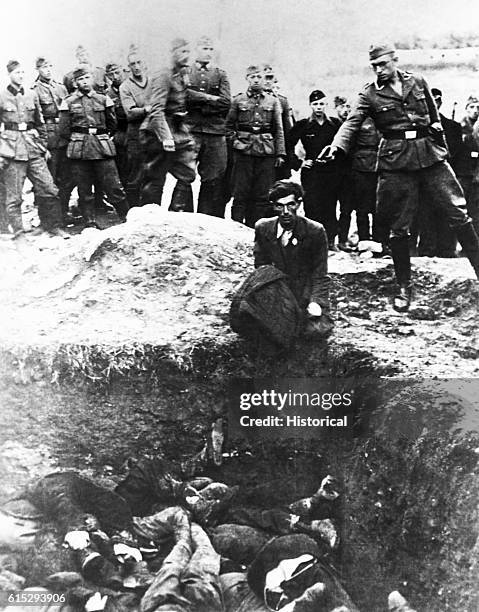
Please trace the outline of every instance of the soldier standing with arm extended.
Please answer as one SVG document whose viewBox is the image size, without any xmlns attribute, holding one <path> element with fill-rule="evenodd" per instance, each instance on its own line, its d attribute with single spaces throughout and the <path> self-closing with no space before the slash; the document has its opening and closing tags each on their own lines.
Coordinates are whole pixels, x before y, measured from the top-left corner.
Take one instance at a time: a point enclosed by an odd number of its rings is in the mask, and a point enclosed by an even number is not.
<svg viewBox="0 0 479 612">
<path fill-rule="evenodd" d="M 186 123 L 186 99 L 187 91 L 186 70 L 189 64 L 190 51 L 189 44 L 185 39 L 179 38 L 171 43 L 171 66 L 157 72 L 151 80 L 151 110 L 140 127 L 140 141 L 146 153 L 145 176 L 141 197 L 143 203 L 154 203 L 161 205 L 164 185 L 168 171 L 183 184 L 191 184 L 195 179 L 194 142 Z M 184 211 L 188 203 L 185 193 L 181 192 L 171 203 L 170 210 Z"/>
<path fill-rule="evenodd" d="M 114 158 L 116 151 L 110 135 L 115 132 L 117 125 L 113 102 L 108 96 L 95 92 L 92 87 L 92 75 L 86 67 L 79 67 L 72 74 L 77 87 L 76 91 L 65 99 L 60 108 L 60 134 L 63 142 L 67 147 L 67 156 L 72 162 L 72 168 L 78 186 L 80 205 L 88 227 L 96 227 L 94 198 L 92 189 L 94 182 L 105 193 L 123 222 L 126 218 L 128 208 L 126 196 L 120 181 Z"/>
<path fill-rule="evenodd" d="M 233 151 L 234 155 L 232 219 L 252 227 L 258 219 L 269 215 L 271 207 L 268 202 L 268 193 L 274 181 L 275 168 L 281 166 L 285 160 L 286 152 L 281 117 L 281 108 L 277 99 L 263 90 L 263 70 L 258 66 L 250 66 L 245 73 L 249 85 L 247 92 L 234 97 L 226 124 L 227 130 L 233 134 Z"/>
<path fill-rule="evenodd" d="M 222 197 L 222 182 L 226 168 L 227 158 L 225 121 L 231 102 L 230 86 L 226 72 L 212 63 L 214 48 L 212 40 L 204 35 L 198 40 L 196 60 L 188 73 L 189 82 L 187 92 L 187 122 L 195 142 L 195 154 L 201 181 L 197 212 L 220 217 L 224 217 L 225 204 Z M 173 197 L 174 201 L 178 196 L 189 201 L 189 210 L 193 211 L 193 198 L 190 184 L 183 184 L 178 180 Z"/>
<path fill-rule="evenodd" d="M 370 63 L 377 77 L 375 81 L 366 85 L 361 93 L 349 116 L 336 135 L 331 145 L 324 149 L 320 156 L 322 162 L 337 156 L 338 152 L 348 153 L 354 138 L 366 117 L 370 116 L 383 137 L 380 143 L 378 155 L 379 182 L 377 195 L 378 201 L 377 214 L 387 220 L 390 228 L 391 248 L 399 290 L 393 299 L 394 309 L 405 312 L 410 306 L 412 286 L 409 247 L 409 231 L 417 208 L 420 189 L 427 193 L 434 205 L 442 209 L 478 276 L 479 272 L 479 240 L 470 219 L 465 212 L 466 204 L 462 189 L 447 161 L 448 152 L 437 109 L 426 81 L 421 76 L 401 71 L 397 67 L 396 49 L 390 44 L 385 43 L 371 46 L 369 53 Z"/>
<path fill-rule="evenodd" d="M 150 82 L 146 72 L 145 64 L 136 47 L 132 45 L 128 56 L 128 65 L 131 75 L 120 85 L 120 99 L 128 121 L 127 134 L 128 174 L 126 190 L 129 207 L 141 205 L 140 196 L 144 176 L 145 153 L 140 144 L 139 132 L 142 123 L 151 111 L 151 107 L 149 103 L 150 93 Z"/>
<path fill-rule="evenodd" d="M 20 238 L 24 232 L 21 210 L 23 186 L 27 177 L 32 182 L 38 205 L 38 212 L 42 228 L 51 234 L 67 238 L 70 236 L 61 230 L 62 218 L 57 188 L 48 169 L 46 160 L 47 152 L 47 136 L 39 99 L 35 91 L 25 91 L 23 86 L 24 72 L 18 61 L 10 60 L 7 65 L 10 82 L 6 89 L 0 92 L 0 120 L 3 128 L 0 134 L 0 168 L 3 172 L 3 179 L 5 186 L 6 209 L 8 222 L 16 238 Z"/>
</svg>

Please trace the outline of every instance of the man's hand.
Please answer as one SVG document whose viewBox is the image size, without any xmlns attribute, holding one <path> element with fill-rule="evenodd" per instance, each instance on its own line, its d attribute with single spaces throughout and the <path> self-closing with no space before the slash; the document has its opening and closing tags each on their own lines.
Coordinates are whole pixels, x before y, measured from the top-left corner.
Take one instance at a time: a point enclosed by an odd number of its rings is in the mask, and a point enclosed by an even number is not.
<svg viewBox="0 0 479 612">
<path fill-rule="evenodd" d="M 315 302 L 310 302 L 307 308 L 307 312 L 310 317 L 320 317 L 322 314 L 322 309 L 320 305 Z"/>
<path fill-rule="evenodd" d="M 339 497 L 339 493 L 336 489 L 337 485 L 336 479 L 330 475 L 328 475 L 322 480 L 320 488 L 318 492 L 320 496 L 326 499 L 331 501 L 336 499 Z"/>
<path fill-rule="evenodd" d="M 443 129 L 442 124 L 439 122 L 435 122 L 430 125 L 430 129 L 435 133 L 438 134 L 442 134 L 444 130 Z"/>
<path fill-rule="evenodd" d="M 337 157 L 338 147 L 331 145 L 327 145 L 321 152 L 318 156 L 316 160 L 319 163 L 326 163 L 332 161 Z"/>
<path fill-rule="evenodd" d="M 52 155 L 51 155 L 50 151 L 46 150 L 45 153 L 45 161 L 48 163 L 51 159 Z"/>
<path fill-rule="evenodd" d="M 150 114 L 152 109 L 152 105 L 147 105 L 144 107 L 145 115 L 149 115 Z"/>
<path fill-rule="evenodd" d="M 284 158 L 280 156 L 277 156 L 275 160 L 275 167 L 277 168 L 282 166 L 285 162 Z"/>
<path fill-rule="evenodd" d="M 314 163 L 312 159 L 304 159 L 301 165 L 301 169 L 310 169 L 313 167 L 313 163 Z"/>
<path fill-rule="evenodd" d="M 173 139 L 169 140 L 164 140 L 162 143 L 164 151 L 169 152 L 173 152 L 176 150 L 175 145 L 175 143 Z"/>
<path fill-rule="evenodd" d="M 140 551 L 136 548 L 131 547 L 123 543 L 115 543 L 113 547 L 114 553 L 120 563 L 125 563 L 128 559 L 132 559 L 137 562 L 142 561 L 142 555 Z"/>
<path fill-rule="evenodd" d="M 97 592 L 87 600 L 84 606 L 85 612 L 98 612 L 104 610 L 107 602 L 107 595 L 102 596 L 100 592 Z"/>
<path fill-rule="evenodd" d="M 90 542 L 90 537 L 88 531 L 78 530 L 67 532 L 64 538 L 64 544 L 68 547 L 73 550 L 80 550 L 85 548 L 89 546 Z"/>
</svg>

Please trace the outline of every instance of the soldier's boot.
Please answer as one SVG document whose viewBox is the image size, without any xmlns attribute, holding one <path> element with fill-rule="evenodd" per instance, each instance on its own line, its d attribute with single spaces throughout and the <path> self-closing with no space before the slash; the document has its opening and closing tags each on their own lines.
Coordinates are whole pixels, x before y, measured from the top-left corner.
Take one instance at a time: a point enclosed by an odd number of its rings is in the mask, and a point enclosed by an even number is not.
<svg viewBox="0 0 479 612">
<path fill-rule="evenodd" d="M 9 228 L 8 217 L 6 212 L 6 208 L 4 200 L 1 197 L 1 192 L 0 194 L 0 234 L 9 234 Z"/>
<path fill-rule="evenodd" d="M 465 254 L 469 260 L 476 274 L 476 276 L 479 280 L 479 239 L 471 221 L 458 228 L 455 228 L 458 240 Z"/>
<path fill-rule="evenodd" d="M 409 249 L 409 236 L 391 237 L 391 250 L 395 271 L 397 282 L 399 287 L 397 292 L 393 299 L 393 308 L 399 312 L 404 312 L 408 310 L 410 306 L 412 296 L 411 273 L 411 267 Z"/>
<path fill-rule="evenodd" d="M 231 216 L 232 220 L 240 223 L 244 223 L 246 209 L 247 207 L 245 203 L 239 201 L 235 198 L 232 205 L 231 212 Z"/>
<path fill-rule="evenodd" d="M 96 221 L 95 207 L 94 202 L 94 197 L 91 195 L 86 197 L 80 201 L 80 209 L 85 223 L 85 227 L 90 228 L 95 228 L 100 229 Z"/>
<path fill-rule="evenodd" d="M 129 208 L 128 202 L 126 196 L 119 201 L 113 203 L 113 205 L 118 216 L 122 222 L 126 222 L 126 218 Z"/>
<path fill-rule="evenodd" d="M 178 180 L 175 187 L 173 191 L 171 202 L 169 208 L 170 211 L 179 212 L 194 212 L 193 203 L 193 194 L 191 186 L 189 183 L 185 183 L 179 180 Z"/>
<path fill-rule="evenodd" d="M 222 178 L 209 181 L 203 181 L 201 184 L 198 201 L 198 208 L 196 212 L 224 218 L 224 211 L 225 207 L 222 196 Z"/>
</svg>

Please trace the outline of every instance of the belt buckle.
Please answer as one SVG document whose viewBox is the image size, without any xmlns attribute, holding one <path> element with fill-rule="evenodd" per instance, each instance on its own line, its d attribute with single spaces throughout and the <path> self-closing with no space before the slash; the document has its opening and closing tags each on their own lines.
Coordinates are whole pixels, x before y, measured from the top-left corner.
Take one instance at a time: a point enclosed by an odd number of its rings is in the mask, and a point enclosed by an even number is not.
<svg viewBox="0 0 479 612">
<path fill-rule="evenodd" d="M 18 123 L 18 131 L 27 131 L 27 127 L 28 127 L 26 122 L 20 122 L 22 123 Z"/>
<path fill-rule="evenodd" d="M 253 133 L 259 133 L 261 128 L 258 126 L 254 126 L 252 127 Z"/>
<path fill-rule="evenodd" d="M 98 130 L 98 128 L 94 127 L 89 127 L 88 130 L 88 134 L 92 135 L 96 135 Z"/>
<path fill-rule="evenodd" d="M 415 139 L 417 136 L 417 131 L 415 130 L 407 130 L 403 133 L 405 134 L 405 139 L 409 140 L 410 139 Z"/>
<path fill-rule="evenodd" d="M 470 156 L 471 154 L 471 158 L 479 158 L 479 152 L 477 151 L 471 151 Z"/>
</svg>

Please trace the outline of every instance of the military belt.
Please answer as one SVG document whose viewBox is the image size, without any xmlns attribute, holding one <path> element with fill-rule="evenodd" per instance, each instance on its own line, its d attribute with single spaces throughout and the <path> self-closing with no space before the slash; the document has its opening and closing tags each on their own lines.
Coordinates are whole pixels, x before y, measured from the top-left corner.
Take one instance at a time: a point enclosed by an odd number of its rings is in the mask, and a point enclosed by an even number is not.
<svg viewBox="0 0 479 612">
<path fill-rule="evenodd" d="M 383 138 L 388 139 L 401 139 L 410 140 L 423 138 L 431 135 L 428 128 L 421 127 L 416 129 L 408 130 L 386 130 L 382 132 Z"/>
<path fill-rule="evenodd" d="M 271 133 L 271 127 L 255 126 L 240 124 L 238 127 L 238 131 L 249 132 L 254 134 L 267 133 Z"/>
<path fill-rule="evenodd" d="M 4 122 L 3 125 L 5 130 L 22 131 L 27 131 L 35 128 L 35 124 L 31 122 L 23 122 L 19 123 L 9 122 Z"/>
<path fill-rule="evenodd" d="M 108 132 L 107 130 L 103 128 L 91 127 L 76 127 L 72 129 L 72 133 L 77 133 L 94 135 L 107 134 Z"/>
</svg>

